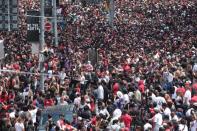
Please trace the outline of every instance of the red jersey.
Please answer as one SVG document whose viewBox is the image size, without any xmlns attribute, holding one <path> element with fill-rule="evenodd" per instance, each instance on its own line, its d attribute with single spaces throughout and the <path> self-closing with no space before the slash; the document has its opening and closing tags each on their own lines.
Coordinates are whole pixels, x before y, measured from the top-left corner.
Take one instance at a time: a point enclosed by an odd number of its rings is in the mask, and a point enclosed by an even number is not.
<svg viewBox="0 0 197 131">
<path fill-rule="evenodd" d="M 126 114 L 124 115 L 122 115 L 121 118 L 123 121 L 125 125 L 125 127 L 130 128 L 131 126 L 132 119 L 130 115 Z"/>
</svg>

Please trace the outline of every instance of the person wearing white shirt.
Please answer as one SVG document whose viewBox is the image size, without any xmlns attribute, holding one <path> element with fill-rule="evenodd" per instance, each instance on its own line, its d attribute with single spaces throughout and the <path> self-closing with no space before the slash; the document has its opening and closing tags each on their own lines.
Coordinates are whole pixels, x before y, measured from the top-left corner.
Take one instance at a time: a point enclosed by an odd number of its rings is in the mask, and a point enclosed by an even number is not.
<svg viewBox="0 0 197 131">
<path fill-rule="evenodd" d="M 102 85 L 101 84 L 98 86 L 97 93 L 97 98 L 101 100 L 105 99 L 104 98 L 104 90 Z"/>
<path fill-rule="evenodd" d="M 117 120 L 121 117 L 122 113 L 122 111 L 120 109 L 116 108 L 113 113 L 113 116 L 111 120 L 110 121 L 109 125 L 113 125 L 113 121 L 116 120 Z"/>
<path fill-rule="evenodd" d="M 16 115 L 15 111 L 14 111 L 10 113 L 9 116 L 11 118 L 15 118 L 15 113 Z"/>
<path fill-rule="evenodd" d="M 172 73 L 171 73 L 167 71 L 163 72 L 163 79 L 168 82 L 172 82 L 173 81 L 173 77 Z"/>
<path fill-rule="evenodd" d="M 112 124 L 107 127 L 108 130 L 113 131 L 119 131 L 121 127 L 120 126 L 118 123 L 118 119 L 114 119 L 116 120 L 113 120 Z"/>
<path fill-rule="evenodd" d="M 174 99 L 175 100 L 177 96 L 176 89 L 177 91 L 177 87 L 176 86 L 172 87 L 174 88 L 174 93 L 172 95 L 172 99 Z"/>
<path fill-rule="evenodd" d="M 108 119 L 110 117 L 110 115 L 107 109 L 105 108 L 105 106 L 103 105 L 101 106 L 101 109 L 98 109 L 98 111 L 97 111 L 97 115 L 99 115 L 99 114 L 103 114 L 104 116 L 106 116 L 106 119 Z M 104 104 L 104 103 L 103 103 Z"/>
<path fill-rule="evenodd" d="M 144 126 L 144 131 L 151 131 L 152 127 L 153 126 L 149 123 L 146 123 Z"/>
<path fill-rule="evenodd" d="M 191 112 L 195 109 L 191 108 L 189 109 L 188 109 L 186 113 L 186 117 L 191 117 Z"/>
<path fill-rule="evenodd" d="M 36 123 L 36 116 L 38 109 L 36 108 L 29 110 L 30 115 L 31 113 L 31 118 L 33 123 Z"/>
<path fill-rule="evenodd" d="M 85 77 L 83 73 L 81 73 L 80 78 L 80 82 L 83 86 L 84 85 L 86 81 Z"/>
<path fill-rule="evenodd" d="M 181 119 L 181 124 L 180 122 L 178 131 L 189 131 L 185 120 L 183 119 Z"/>
<path fill-rule="evenodd" d="M 197 82 L 197 62 L 196 62 L 193 67 L 192 69 L 193 77 L 194 75 L 193 79 L 193 83 Z"/>
<path fill-rule="evenodd" d="M 197 63 L 195 63 L 192 69 L 193 72 L 197 72 Z"/>
<path fill-rule="evenodd" d="M 119 118 L 122 114 L 122 111 L 121 110 L 117 108 L 118 109 L 115 109 L 113 113 L 113 117 Z"/>
<path fill-rule="evenodd" d="M 63 97 L 62 98 L 61 96 L 59 105 L 68 105 L 68 102 L 65 101 Z"/>
<path fill-rule="evenodd" d="M 196 131 L 197 129 L 197 120 L 194 120 L 190 122 L 190 130 L 192 131 Z"/>
<path fill-rule="evenodd" d="M 190 130 L 193 131 L 197 131 L 197 116 L 194 109 L 192 107 L 192 110 L 190 112 L 191 115 L 190 115 L 192 119 L 191 118 L 190 126 Z"/>
<path fill-rule="evenodd" d="M 164 104 L 162 105 L 164 110 L 163 114 L 164 112 L 164 115 L 168 116 L 169 120 L 171 120 L 171 109 L 170 111 L 169 106 L 168 108 L 166 103 L 162 103 Z"/>
<path fill-rule="evenodd" d="M 74 105 L 78 106 L 78 108 L 81 102 L 81 98 L 79 93 L 75 94 L 78 96 L 74 99 Z"/>
<path fill-rule="evenodd" d="M 171 115 L 172 120 L 176 121 L 177 123 L 179 120 L 179 119 L 175 112 L 172 112 Z"/>
<path fill-rule="evenodd" d="M 64 80 L 66 77 L 65 69 L 64 67 L 60 73 L 59 72 L 60 84 L 64 84 L 65 81 Z"/>
<path fill-rule="evenodd" d="M 167 103 L 166 102 L 165 98 L 161 96 L 157 96 L 154 101 L 155 102 L 157 103 L 157 107 L 160 108 L 161 108 L 163 103 Z"/>
<path fill-rule="evenodd" d="M 23 122 L 21 118 L 19 117 L 17 120 L 16 124 L 15 122 L 15 131 L 25 131 L 24 123 Z"/>
<path fill-rule="evenodd" d="M 124 105 L 128 104 L 130 102 L 129 95 L 128 94 L 124 94 L 123 97 L 124 101 Z"/>
<path fill-rule="evenodd" d="M 191 92 L 189 88 L 190 87 L 186 87 L 186 91 L 183 98 L 183 103 L 187 105 L 188 107 L 190 104 L 191 96 Z"/>
<path fill-rule="evenodd" d="M 162 126 L 163 120 L 162 116 L 159 109 L 160 108 L 156 108 L 154 109 L 156 113 L 153 118 L 150 119 L 153 120 L 154 124 L 153 131 L 159 131 L 159 128 Z"/>
</svg>

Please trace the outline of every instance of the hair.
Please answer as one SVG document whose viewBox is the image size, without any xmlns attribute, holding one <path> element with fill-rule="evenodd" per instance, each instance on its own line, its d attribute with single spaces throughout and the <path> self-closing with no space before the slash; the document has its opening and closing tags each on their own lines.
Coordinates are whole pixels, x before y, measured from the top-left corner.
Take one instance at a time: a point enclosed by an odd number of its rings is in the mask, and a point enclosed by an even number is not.
<svg viewBox="0 0 197 131">
<path fill-rule="evenodd" d="M 118 120 L 116 118 L 114 121 L 113 119 L 113 124 L 119 123 L 118 122 Z"/>
<path fill-rule="evenodd" d="M 52 117 L 49 113 L 48 118 L 48 119 L 52 118 Z"/>
<path fill-rule="evenodd" d="M 125 110 L 123 110 L 122 114 L 127 114 L 127 111 Z"/>
<path fill-rule="evenodd" d="M 18 117 L 16 121 L 20 123 L 22 122 L 22 118 L 20 117 Z"/>
</svg>

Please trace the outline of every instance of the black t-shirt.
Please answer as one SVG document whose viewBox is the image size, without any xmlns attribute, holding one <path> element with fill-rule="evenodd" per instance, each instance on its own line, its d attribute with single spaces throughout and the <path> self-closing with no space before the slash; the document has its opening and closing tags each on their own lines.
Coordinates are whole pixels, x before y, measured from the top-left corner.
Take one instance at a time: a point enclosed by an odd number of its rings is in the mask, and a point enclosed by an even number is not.
<svg viewBox="0 0 197 131">
<path fill-rule="evenodd" d="M 85 111 L 85 110 L 81 113 L 81 117 L 85 119 L 90 119 L 91 117 L 91 112 L 89 111 Z"/>
</svg>

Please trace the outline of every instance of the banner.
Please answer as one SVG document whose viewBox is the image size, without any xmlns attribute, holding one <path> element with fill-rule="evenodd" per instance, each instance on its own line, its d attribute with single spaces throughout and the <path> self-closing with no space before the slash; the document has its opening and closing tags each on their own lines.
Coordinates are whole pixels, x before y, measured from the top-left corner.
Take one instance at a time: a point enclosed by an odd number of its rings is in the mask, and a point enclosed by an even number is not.
<svg viewBox="0 0 197 131">
<path fill-rule="evenodd" d="M 27 41 L 30 42 L 39 42 L 39 28 L 40 30 L 39 21 L 39 17 L 38 17 L 40 13 L 38 12 L 40 11 L 36 11 L 32 10 L 31 11 L 27 11 Z"/>
</svg>

